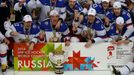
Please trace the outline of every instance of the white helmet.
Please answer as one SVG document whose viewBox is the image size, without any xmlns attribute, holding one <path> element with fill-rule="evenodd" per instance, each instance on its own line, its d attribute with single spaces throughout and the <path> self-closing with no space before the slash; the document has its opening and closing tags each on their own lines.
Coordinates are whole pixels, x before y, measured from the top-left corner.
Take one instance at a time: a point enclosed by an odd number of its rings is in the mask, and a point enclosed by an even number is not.
<svg viewBox="0 0 134 75">
<path fill-rule="evenodd" d="M 26 15 L 23 17 L 23 21 L 26 22 L 32 21 L 32 17 L 30 15 Z"/>
<path fill-rule="evenodd" d="M 121 8 L 121 3 L 117 1 L 113 3 L 113 8 Z"/>
<path fill-rule="evenodd" d="M 59 14 L 57 10 L 53 10 L 50 12 L 50 16 L 55 15 L 59 15 Z"/>
<path fill-rule="evenodd" d="M 124 21 L 123 17 L 117 17 L 116 20 L 116 24 L 120 25 L 124 25 Z"/>
<path fill-rule="evenodd" d="M 92 15 L 95 16 L 96 14 L 96 10 L 92 8 L 90 8 L 88 12 L 88 15 Z"/>
<path fill-rule="evenodd" d="M 102 2 L 106 2 L 109 3 L 111 1 L 109 0 L 102 0 Z"/>
</svg>

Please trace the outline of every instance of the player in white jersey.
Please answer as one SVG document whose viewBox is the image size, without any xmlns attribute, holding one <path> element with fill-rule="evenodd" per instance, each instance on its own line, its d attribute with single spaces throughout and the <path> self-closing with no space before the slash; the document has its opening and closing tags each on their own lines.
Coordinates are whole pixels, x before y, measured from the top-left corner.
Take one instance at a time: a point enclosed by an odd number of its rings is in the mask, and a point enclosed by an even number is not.
<svg viewBox="0 0 134 75">
<path fill-rule="evenodd" d="M 9 44 L 9 42 L 1 32 L 0 33 L 0 53 L 1 65 L 2 65 L 1 68 L 3 73 L 5 73 L 7 68 L 7 52 L 8 48 L 7 44 Z"/>
<path fill-rule="evenodd" d="M 25 15 L 23 19 L 23 22 L 19 22 L 14 24 L 9 27 L 11 29 L 7 30 L 7 31 L 5 35 L 8 37 L 13 37 L 13 39 L 14 39 L 16 43 L 37 43 L 37 38 L 36 38 L 39 34 L 40 33 L 40 29 L 39 26 L 35 25 L 32 21 L 32 17 L 29 15 Z"/>
</svg>

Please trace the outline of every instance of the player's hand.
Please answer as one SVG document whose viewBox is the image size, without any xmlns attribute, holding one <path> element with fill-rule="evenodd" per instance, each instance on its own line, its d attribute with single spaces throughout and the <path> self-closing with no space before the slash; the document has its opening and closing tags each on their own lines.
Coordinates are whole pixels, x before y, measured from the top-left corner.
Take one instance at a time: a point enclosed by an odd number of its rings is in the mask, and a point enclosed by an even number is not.
<svg viewBox="0 0 134 75">
<path fill-rule="evenodd" d="M 34 48 L 34 43 L 31 43 L 29 46 L 29 50 L 33 50 Z"/>
<path fill-rule="evenodd" d="M 65 41 L 65 46 L 70 46 L 70 41 Z"/>
<path fill-rule="evenodd" d="M 109 25 L 110 20 L 106 17 L 105 16 L 104 21 L 106 26 L 110 26 Z"/>
<path fill-rule="evenodd" d="M 7 45 L 10 44 L 10 41 L 6 38 L 5 37 L 4 41 Z"/>
<path fill-rule="evenodd" d="M 78 26 L 74 25 L 73 24 L 72 30 L 74 34 L 77 30 Z"/>
<path fill-rule="evenodd" d="M 116 40 L 112 40 L 111 43 L 113 44 L 117 44 Z"/>
<path fill-rule="evenodd" d="M 92 41 L 90 39 L 85 45 L 86 49 L 87 48 L 91 47 L 92 43 Z"/>
<path fill-rule="evenodd" d="M 130 40 L 124 40 L 123 43 L 125 44 L 129 44 Z"/>
<path fill-rule="evenodd" d="M 79 16 L 79 14 L 78 10 L 75 10 L 74 13 L 74 20 L 78 20 Z"/>
<path fill-rule="evenodd" d="M 85 16 L 81 15 L 79 17 L 79 22 L 81 23 L 83 21 L 84 17 Z"/>
<path fill-rule="evenodd" d="M 20 34 L 17 32 L 13 32 L 15 31 L 11 32 L 11 35 L 14 36 L 18 36 Z"/>
<path fill-rule="evenodd" d="M 43 31 L 42 30 L 39 34 L 39 40 L 44 40 L 45 38 L 45 32 Z"/>
<path fill-rule="evenodd" d="M 117 43 L 118 46 L 124 44 L 124 40 L 119 40 Z"/>
</svg>

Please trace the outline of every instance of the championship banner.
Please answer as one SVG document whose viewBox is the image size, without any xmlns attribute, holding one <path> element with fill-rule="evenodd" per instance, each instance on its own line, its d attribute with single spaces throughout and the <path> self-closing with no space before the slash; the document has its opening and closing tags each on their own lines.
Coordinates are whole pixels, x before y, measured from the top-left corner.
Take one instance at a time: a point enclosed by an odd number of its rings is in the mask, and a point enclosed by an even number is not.
<svg viewBox="0 0 134 75">
<path fill-rule="evenodd" d="M 52 52 L 54 49 L 54 45 L 53 43 L 45 44 L 37 44 L 34 46 L 34 50 L 30 50 L 28 49 L 28 45 L 23 43 L 19 44 L 20 43 L 16 43 L 15 45 L 14 43 L 14 67 L 15 71 L 44 71 L 53 70 L 53 65 L 50 61 L 48 57 L 49 52 Z"/>
<path fill-rule="evenodd" d="M 103 43 L 93 44 L 90 48 L 86 48 L 84 47 L 85 43 L 71 43 L 70 46 L 66 47 L 65 47 L 64 43 L 51 43 L 41 44 L 43 43 L 37 44 L 35 45 L 34 50 L 29 50 L 27 44 L 20 44 L 16 43 L 15 45 L 14 43 L 14 67 L 16 71 L 49 71 L 54 70 L 54 65 L 49 59 L 49 53 L 54 51 L 55 50 L 62 50 L 66 51 L 68 55 L 68 59 L 65 63 L 64 66 L 64 70 L 68 71 L 79 70 L 109 70 L 109 65 L 113 65 L 113 64 L 117 66 L 123 65 L 127 63 L 127 62 L 132 60 L 131 49 L 133 45 L 132 43 L 128 44 L 129 45 L 115 46 L 109 43 Z"/>
</svg>

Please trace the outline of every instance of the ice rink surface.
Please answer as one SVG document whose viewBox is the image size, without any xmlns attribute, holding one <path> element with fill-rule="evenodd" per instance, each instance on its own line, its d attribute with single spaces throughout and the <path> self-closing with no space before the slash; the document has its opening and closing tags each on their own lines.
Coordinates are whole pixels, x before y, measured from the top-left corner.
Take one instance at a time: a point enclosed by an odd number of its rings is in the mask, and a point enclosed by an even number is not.
<svg viewBox="0 0 134 75">
<path fill-rule="evenodd" d="M 18 71 L 13 71 L 13 69 L 8 69 L 8 71 L 6 75 L 57 75 L 53 73 L 55 72 L 52 71 L 48 71 L 50 72 L 46 71 L 24 71 L 16 72 Z M 109 71 L 65 71 L 64 74 L 61 75 L 115 75 L 113 74 Z M 132 75 L 134 75 L 134 73 L 129 74 Z M 2 75 L 1 71 L 0 74 L 1 75 Z"/>
</svg>

